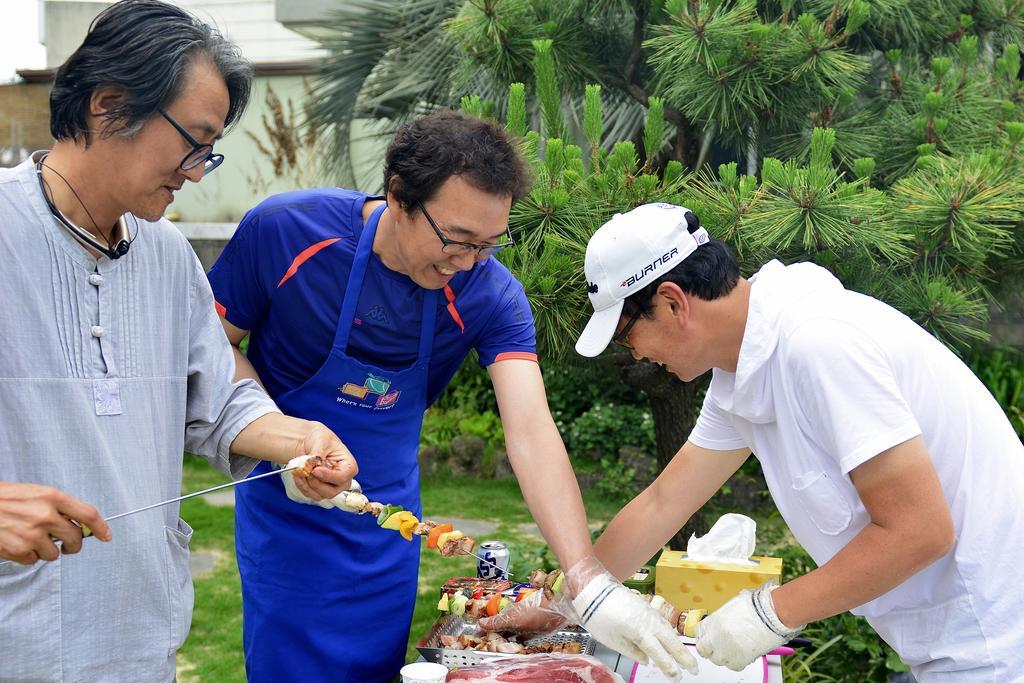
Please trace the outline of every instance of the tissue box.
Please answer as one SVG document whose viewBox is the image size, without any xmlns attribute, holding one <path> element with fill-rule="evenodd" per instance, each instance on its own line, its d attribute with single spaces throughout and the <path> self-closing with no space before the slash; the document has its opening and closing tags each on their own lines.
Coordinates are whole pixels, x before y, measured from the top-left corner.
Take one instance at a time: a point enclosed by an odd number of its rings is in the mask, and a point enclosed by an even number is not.
<svg viewBox="0 0 1024 683">
<path fill-rule="evenodd" d="M 703 609 L 712 612 L 744 589 L 758 587 L 769 580 L 777 584 L 781 582 L 782 558 L 751 556 L 750 560 L 758 563 L 748 565 L 714 562 L 700 562 L 687 559 L 686 552 L 665 550 L 657 562 L 655 576 L 655 593 L 679 609 Z"/>
</svg>

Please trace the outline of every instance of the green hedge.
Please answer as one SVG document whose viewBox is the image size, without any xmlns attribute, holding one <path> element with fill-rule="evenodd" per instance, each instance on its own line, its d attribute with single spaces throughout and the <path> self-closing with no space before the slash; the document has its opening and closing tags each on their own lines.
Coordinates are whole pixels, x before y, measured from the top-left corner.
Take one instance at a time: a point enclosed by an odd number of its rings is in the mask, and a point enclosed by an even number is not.
<svg viewBox="0 0 1024 683">
<path fill-rule="evenodd" d="M 1024 352 L 1014 347 L 976 348 L 971 354 L 968 361 L 972 370 L 987 387 L 1002 407 L 1019 437 L 1024 438 Z"/>
</svg>

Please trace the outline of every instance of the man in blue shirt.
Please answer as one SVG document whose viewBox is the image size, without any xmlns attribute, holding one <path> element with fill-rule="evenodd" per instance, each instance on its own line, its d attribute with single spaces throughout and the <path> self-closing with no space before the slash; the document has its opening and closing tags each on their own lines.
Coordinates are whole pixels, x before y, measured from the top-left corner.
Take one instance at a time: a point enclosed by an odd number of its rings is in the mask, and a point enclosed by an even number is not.
<svg viewBox="0 0 1024 683">
<path fill-rule="evenodd" d="M 403 126 L 388 149 L 385 165 L 385 198 L 339 189 L 301 191 L 270 198 L 248 214 L 209 275 L 225 329 L 236 350 L 239 377 L 257 377 L 286 414 L 324 422 L 340 435 L 358 460 L 361 486 L 372 500 L 401 504 L 420 516 L 418 448 L 423 411 L 436 399 L 472 348 L 490 373 L 504 427 L 508 452 L 530 510 L 567 573 L 568 588 L 588 627 L 599 639 L 631 655 L 656 660 L 668 673 L 693 662 L 670 630 L 645 603 L 612 578 L 594 558 L 578 486 L 548 407 L 536 355 L 532 318 L 522 286 L 491 254 L 512 242 L 507 223 L 512 202 L 530 191 L 529 171 L 511 139 L 496 124 L 443 111 Z M 416 593 L 419 548 L 379 529 L 369 516 L 342 515 L 290 502 L 280 482 L 263 480 L 238 491 L 235 540 L 243 584 L 245 656 L 250 681 L 390 681 L 403 662 Z M 236 347 L 251 332 L 248 359 Z"/>
</svg>

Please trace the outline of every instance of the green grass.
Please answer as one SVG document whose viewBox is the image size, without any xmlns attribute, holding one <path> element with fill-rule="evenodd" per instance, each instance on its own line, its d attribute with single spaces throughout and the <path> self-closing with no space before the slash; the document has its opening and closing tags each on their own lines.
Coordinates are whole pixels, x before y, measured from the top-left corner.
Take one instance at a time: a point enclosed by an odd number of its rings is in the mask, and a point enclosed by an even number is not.
<svg viewBox="0 0 1024 683">
<path fill-rule="evenodd" d="M 517 482 L 511 479 L 501 480 L 481 480 L 469 478 L 433 477 L 424 480 L 421 487 L 424 511 L 428 515 L 441 516 L 445 515 L 513 524 L 533 522 L 523 499 Z M 584 500 L 589 518 L 593 521 L 610 519 L 622 506 L 595 492 L 584 492 Z"/>
<path fill-rule="evenodd" d="M 199 497 L 182 502 L 182 516 L 195 530 L 191 551 L 216 551 L 223 556 L 211 574 L 195 582 L 196 599 L 191 632 L 178 657 L 180 683 L 211 682 L 228 683 L 245 681 L 241 639 L 241 594 L 233 541 L 233 508 L 213 507 Z M 526 572 L 540 565 L 545 545 L 542 539 L 522 532 L 517 525 L 533 522 L 516 482 L 512 480 L 479 480 L 467 478 L 434 477 L 424 480 L 422 487 L 424 516 L 440 518 L 450 517 L 491 521 L 497 525 L 495 533 L 479 539 L 497 538 L 507 542 L 512 550 L 513 572 Z M 475 574 L 475 561 L 470 558 L 441 558 L 435 551 L 427 550 L 424 542 L 417 597 L 406 660 L 414 661 L 418 655 L 414 645 L 439 615 L 436 606 L 440 587 L 448 577 Z M 226 478 L 198 458 L 186 457 L 184 472 L 184 491 L 196 491 L 225 482 Z M 589 493 L 584 496 L 590 522 L 604 522 L 613 517 L 619 506 L 602 495 Z"/>
<path fill-rule="evenodd" d="M 191 552 L 216 551 L 222 555 L 212 573 L 195 582 L 195 604 L 191 630 L 178 658 L 178 680 L 184 683 L 195 681 L 245 681 L 244 666 L 241 645 L 241 591 L 234 550 L 233 530 L 234 518 L 233 508 L 210 506 L 201 497 L 181 502 L 181 516 L 194 528 Z M 186 457 L 184 471 L 184 491 L 192 492 L 222 483 L 228 479 L 198 458 Z"/>
</svg>

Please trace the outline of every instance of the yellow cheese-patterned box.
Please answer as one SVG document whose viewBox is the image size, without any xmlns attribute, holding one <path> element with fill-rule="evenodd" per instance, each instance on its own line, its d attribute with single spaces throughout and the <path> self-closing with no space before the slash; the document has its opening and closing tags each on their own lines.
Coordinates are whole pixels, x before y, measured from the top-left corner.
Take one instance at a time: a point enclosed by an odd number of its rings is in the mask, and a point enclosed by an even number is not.
<svg viewBox="0 0 1024 683">
<path fill-rule="evenodd" d="M 655 593 L 679 609 L 704 609 L 711 613 L 742 590 L 759 586 L 770 580 L 777 584 L 781 582 L 782 558 L 751 556 L 750 560 L 758 563 L 749 565 L 715 562 L 700 562 L 687 559 L 685 552 L 665 549 L 657 563 L 655 577 Z"/>
</svg>

